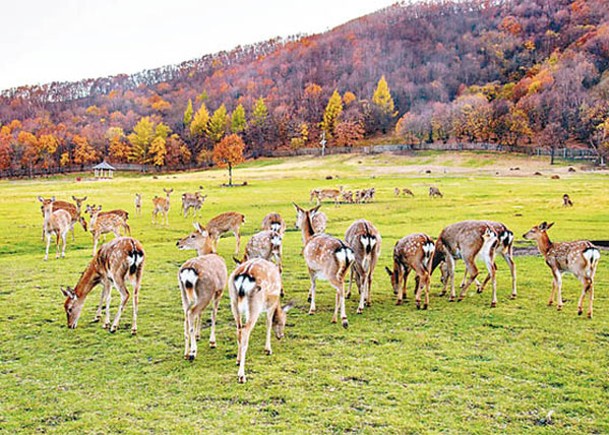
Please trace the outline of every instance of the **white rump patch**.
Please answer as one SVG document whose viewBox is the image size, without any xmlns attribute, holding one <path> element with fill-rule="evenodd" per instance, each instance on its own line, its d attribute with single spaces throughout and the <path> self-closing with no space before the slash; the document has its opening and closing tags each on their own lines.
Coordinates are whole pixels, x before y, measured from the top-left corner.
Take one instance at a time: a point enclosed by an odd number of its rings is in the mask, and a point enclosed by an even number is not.
<svg viewBox="0 0 609 435">
<path fill-rule="evenodd" d="M 349 263 L 352 263 L 355 259 L 354 252 L 350 249 L 346 248 L 348 249 L 345 249 L 346 253 L 346 257 Z"/>
<path fill-rule="evenodd" d="M 423 245 L 423 251 L 425 255 L 426 256 L 430 256 L 430 254 L 434 252 L 435 248 L 434 244 L 430 242 L 428 242 Z"/>
<path fill-rule="evenodd" d="M 584 258 L 591 264 L 593 264 L 597 262 L 600 258 L 600 251 L 594 248 L 590 248 L 586 250 L 583 253 Z"/>
<path fill-rule="evenodd" d="M 282 238 L 279 236 L 274 236 L 271 240 L 272 245 L 276 246 L 280 246 L 282 242 Z"/>
<path fill-rule="evenodd" d="M 198 279 L 198 275 L 196 273 L 194 269 L 188 268 L 180 271 L 180 275 L 179 273 L 181 283 L 185 287 L 192 287 L 194 288 Z"/>
<path fill-rule="evenodd" d="M 361 242 L 363 247 L 365 248 L 371 243 L 370 239 L 366 236 L 362 236 L 360 239 Z"/>
<path fill-rule="evenodd" d="M 240 275 L 235 279 L 234 284 L 236 289 L 241 296 L 249 294 L 253 290 L 256 285 L 256 281 L 251 276 L 247 275 Z"/>
<path fill-rule="evenodd" d="M 338 252 L 337 250 L 335 254 L 337 258 L 337 259 L 342 262 L 345 262 L 347 255 L 345 249 L 340 249 Z"/>
<path fill-rule="evenodd" d="M 273 222 L 271 225 L 271 229 L 274 231 L 279 232 L 281 229 L 281 224 L 276 222 Z"/>
</svg>

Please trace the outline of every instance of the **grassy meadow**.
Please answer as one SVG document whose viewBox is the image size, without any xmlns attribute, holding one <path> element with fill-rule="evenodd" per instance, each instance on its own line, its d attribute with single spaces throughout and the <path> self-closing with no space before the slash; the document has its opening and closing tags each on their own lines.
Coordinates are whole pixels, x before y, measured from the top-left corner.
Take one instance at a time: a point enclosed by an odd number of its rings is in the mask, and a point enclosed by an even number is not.
<svg viewBox="0 0 609 435">
<path fill-rule="evenodd" d="M 562 312 L 547 306 L 551 285 L 550 270 L 539 255 L 517 257 L 518 299 L 510 300 L 510 272 L 502 258 L 497 258 L 498 308 L 490 309 L 490 289 L 479 295 L 472 288 L 464 301 L 455 304 L 440 296 L 439 273 L 433 275 L 430 310 L 416 311 L 412 294 L 414 278 L 410 278 L 407 303 L 397 307 L 384 266 L 391 266 L 393 243 L 408 233 L 423 231 L 435 238 L 444 226 L 465 219 L 491 219 L 504 222 L 516 235 L 516 246 L 532 246 L 521 235 L 542 220 L 557 222 L 549 233 L 552 240 L 609 239 L 609 174 L 560 165 L 550 167 L 546 160 L 495 154 L 468 153 L 454 154 L 423 153 L 412 156 L 378 155 L 262 160 L 242 165 L 234 171 L 235 182 L 248 181 L 247 187 L 221 188 L 228 176 L 224 170 L 154 176 L 126 174 L 109 181 L 75 180 L 75 176 L 0 182 L 0 433 L 163 433 L 229 432 L 234 433 L 439 433 L 609 433 L 609 255 L 604 251 L 597 271 L 594 320 L 576 314 L 581 285 L 571 274 L 564 277 L 563 296 L 567 301 Z M 178 267 L 196 252 L 176 250 L 175 241 L 192 231 L 192 219 L 180 217 L 181 193 L 195 191 L 200 184 L 208 196 L 202 210 L 201 223 L 222 212 L 233 210 L 245 213 L 241 252 L 267 212 L 279 211 L 290 227 L 284 238 L 284 285 L 287 301 L 294 301 L 283 341 L 273 340 L 273 356 L 264 355 L 264 315 L 255 327 L 246 359 L 247 385 L 237 384 L 235 328 L 226 291 L 220 306 L 217 329 L 218 348 L 209 349 L 209 308 L 204 313 L 204 326 L 196 361 L 183 360 L 183 314 L 177 282 Z M 132 235 L 143 243 L 147 255 L 140 299 L 137 336 L 130 336 L 131 302 L 126 307 L 119 330 L 113 336 L 92 321 L 102 287 L 91 292 L 76 330 L 67 330 L 60 285 L 74 285 L 91 258 L 92 238 L 77 225 L 75 242 L 69 236 L 65 259 L 55 260 L 53 244 L 46 263 L 41 235 L 42 219 L 37 195 L 67 200 L 73 195 L 88 196 L 88 203 L 129 210 Z M 373 305 L 357 316 L 357 290 L 347 304 L 348 330 L 331 322 L 335 294 L 327 282 L 318 281 L 317 314 L 309 317 L 307 298 L 309 280 L 301 251 L 301 234 L 293 229 L 295 214 L 291 201 L 307 207 L 310 188 L 335 186 L 356 189 L 375 186 L 377 193 L 374 204 L 324 204 L 329 233 L 341 237 L 352 221 L 363 217 L 373 222 L 383 235 L 382 250 L 372 289 Z M 173 187 L 169 227 L 151 224 L 151 198 Z M 233 236 L 221 239 L 218 249 L 232 271 Z M 134 216 L 134 193 L 143 193 L 143 216 Z M 409 187 L 415 198 L 394 197 L 393 187 Z M 426 195 L 430 185 L 439 186 L 445 198 L 431 199 Z M 576 206 L 562 208 L 562 193 L 569 193 Z M 120 299 L 113 289 L 112 318 Z M 464 268 L 459 260 L 456 279 L 459 284 Z"/>
</svg>

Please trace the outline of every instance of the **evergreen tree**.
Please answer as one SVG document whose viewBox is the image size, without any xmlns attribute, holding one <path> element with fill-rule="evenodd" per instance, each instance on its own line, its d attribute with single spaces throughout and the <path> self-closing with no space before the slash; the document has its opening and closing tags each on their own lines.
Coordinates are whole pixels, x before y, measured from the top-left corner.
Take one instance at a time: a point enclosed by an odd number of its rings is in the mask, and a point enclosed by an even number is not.
<svg viewBox="0 0 609 435">
<path fill-rule="evenodd" d="M 223 103 L 213 114 L 210 120 L 209 125 L 209 136 L 213 143 L 219 142 L 225 134 L 228 121 L 228 117 L 226 108 Z"/>
<path fill-rule="evenodd" d="M 246 117 L 245 110 L 242 104 L 239 104 L 232 113 L 231 120 L 231 129 L 232 133 L 239 133 L 245 130 L 246 126 Z"/>
<path fill-rule="evenodd" d="M 373 95 L 372 100 L 374 114 L 374 118 L 378 127 L 384 135 L 388 130 L 390 125 L 395 117 L 397 116 L 397 112 L 395 111 L 394 102 L 391 96 L 389 87 L 384 75 L 383 75 L 379 81 Z"/>
<path fill-rule="evenodd" d="M 330 138 L 334 134 L 334 130 L 336 126 L 338 119 L 342 112 L 343 108 L 343 104 L 342 99 L 340 95 L 337 90 L 335 90 L 329 100 L 324 113 L 323 118 L 321 125 L 322 130 L 326 132 L 326 137 Z"/>
</svg>

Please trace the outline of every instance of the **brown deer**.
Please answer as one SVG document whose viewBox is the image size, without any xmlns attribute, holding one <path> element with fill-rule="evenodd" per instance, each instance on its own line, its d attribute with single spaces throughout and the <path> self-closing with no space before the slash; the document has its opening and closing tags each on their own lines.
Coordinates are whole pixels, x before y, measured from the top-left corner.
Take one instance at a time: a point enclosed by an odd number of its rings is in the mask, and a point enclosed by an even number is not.
<svg viewBox="0 0 609 435">
<path fill-rule="evenodd" d="M 119 292 L 121 296 L 121 302 L 109 332 L 113 333 L 118 329 L 120 318 L 130 296 L 126 286 L 127 281 L 131 282 L 133 289 L 133 319 L 131 331 L 134 336 L 137 331 L 137 316 L 139 293 L 145 256 L 141 243 L 135 239 L 128 237 L 119 237 L 103 245 L 84 271 L 73 290 L 69 287 L 60 289 L 66 298 L 64 305 L 67 316 L 68 327 L 72 329 L 76 328 L 83 305 L 88 295 L 95 286 L 100 283 L 103 285 L 102 300 L 106 300 L 106 316 L 103 326 L 106 330 L 110 325 L 110 293 L 113 285 Z"/>
<path fill-rule="evenodd" d="M 231 308 L 237 327 L 238 350 L 237 357 L 239 383 L 246 383 L 245 366 L 245 361 L 251 333 L 261 313 L 266 310 L 267 316 L 267 326 L 265 348 L 267 355 L 272 355 L 271 340 L 271 330 L 275 332 L 277 339 L 283 338 L 286 321 L 286 313 L 292 306 L 288 304 L 282 308 L 280 304 L 280 295 L 282 287 L 281 277 L 278 268 L 272 263 L 259 257 L 245 262 L 236 267 L 229 279 L 229 293 L 231 301 Z"/>
<path fill-rule="evenodd" d="M 303 255 L 310 275 L 311 285 L 309 296 L 311 304 L 309 314 L 314 314 L 316 310 L 315 302 L 316 284 L 317 278 L 327 279 L 336 291 L 336 297 L 335 310 L 331 321 L 336 324 L 339 308 L 343 327 L 348 328 L 348 322 L 345 307 L 345 297 L 344 282 L 346 274 L 355 260 L 354 251 L 341 240 L 322 233 L 315 233 L 312 228 L 310 211 L 306 211 L 295 204 L 293 205 L 303 213 L 301 230 L 304 244 Z"/>
<path fill-rule="evenodd" d="M 506 226 L 498 222 L 469 220 L 460 222 L 450 225 L 443 229 L 437 241 L 432 268 L 432 272 L 442 261 L 446 262 L 446 276 L 443 277 L 444 287 L 442 295 L 446 293 L 446 289 L 449 282 L 451 287 L 450 302 L 454 301 L 456 297 L 454 287 L 454 268 L 456 259 L 462 258 L 466 266 L 466 271 L 461 286 L 461 292 L 459 300 L 463 299 L 469 286 L 474 281 L 478 287 L 477 292 L 481 293 L 486 285 L 495 275 L 496 266 L 494 262 L 494 255 L 497 248 L 510 268 L 512 279 L 512 291 L 511 298 L 515 298 L 517 294 L 516 289 L 516 270 L 512 256 L 513 234 Z M 477 280 L 478 270 L 474 261 L 479 254 L 482 258 L 489 273 L 481 285 Z M 496 234 L 497 239 L 493 244 L 489 237 L 489 250 L 482 249 L 485 243 L 484 235 L 489 228 Z M 491 304 L 491 308 L 497 305 L 496 293 L 494 290 Z"/>
<path fill-rule="evenodd" d="M 43 213 L 44 217 L 43 230 L 47 240 L 44 261 L 48 260 L 48 254 L 51 238 L 53 234 L 56 236 L 56 258 L 60 257 L 59 244 L 60 237 L 62 242 L 61 258 L 65 257 L 66 237 L 67 233 L 73 226 L 73 222 L 70 213 L 63 209 L 60 209 L 53 211 L 53 205 L 55 201 L 55 196 L 50 199 L 45 199 L 38 195 L 38 199 L 42 204 Z"/>
<path fill-rule="evenodd" d="M 364 305 L 371 306 L 371 290 L 373 273 L 380 255 L 380 249 L 382 240 L 380 234 L 371 222 L 363 219 L 359 219 L 350 225 L 345 234 L 345 242 L 350 246 L 354 253 L 355 260 L 351 269 L 349 287 L 346 297 L 350 299 L 352 285 L 354 278 L 360 294 L 360 302 L 357 310 L 357 314 L 363 314 Z"/>
<path fill-rule="evenodd" d="M 329 199 L 333 200 L 336 205 L 340 198 L 343 188 L 341 185 L 339 189 L 314 189 L 310 191 L 310 201 L 313 202 L 314 198 L 317 202 L 319 206 L 324 199 Z"/>
<path fill-rule="evenodd" d="M 134 202 L 135 208 L 135 212 L 136 216 L 141 216 L 142 209 L 141 211 L 142 205 L 142 195 L 138 193 L 135 193 L 135 198 Z"/>
<path fill-rule="evenodd" d="M 313 229 L 315 233 L 324 233 L 326 229 L 327 223 L 327 217 L 324 213 L 319 211 L 320 205 L 313 208 L 308 211 L 310 216 Z M 296 208 L 297 213 L 295 226 L 297 229 L 301 229 L 304 215 L 304 210 L 295 204 L 294 205 Z"/>
<path fill-rule="evenodd" d="M 152 199 L 153 203 L 152 219 L 152 223 L 157 223 L 159 213 L 164 216 L 165 224 L 168 225 L 168 214 L 170 207 L 170 194 L 173 192 L 174 188 L 168 189 L 162 189 L 166 194 L 166 198 L 156 196 Z"/>
<path fill-rule="evenodd" d="M 594 288 L 594 278 L 597 266 L 600 259 L 600 250 L 589 241 L 578 241 L 555 243 L 551 242 L 546 232 L 555 224 L 543 222 L 522 235 L 526 240 L 536 240 L 540 253 L 544 256 L 546 264 L 550 267 L 553 276 L 552 289 L 548 305 L 552 305 L 554 301 L 554 296 L 557 292 L 557 309 L 561 310 L 563 306 L 562 291 L 562 275 L 568 271 L 577 277 L 583 285 L 582 292 L 578 302 L 578 315 L 582 314 L 585 295 L 589 292 L 589 306 L 587 314 L 588 318 L 592 318 L 593 314 Z"/>
<path fill-rule="evenodd" d="M 397 296 L 397 305 L 401 305 L 406 295 L 406 289 L 407 279 L 410 271 L 414 271 L 416 275 L 415 286 L 414 292 L 417 310 L 421 308 L 421 294 L 423 289 L 425 289 L 425 301 L 423 305 L 423 309 L 427 309 L 429 305 L 429 295 L 431 270 L 435 249 L 434 241 L 427 235 L 422 233 L 415 233 L 406 236 L 401 239 L 395 244 L 393 252 L 393 270 L 386 267 L 387 272 L 391 278 L 391 282 L 394 292 Z"/>
<path fill-rule="evenodd" d="M 112 232 L 117 237 L 121 237 L 120 230 L 122 227 L 126 234 L 130 234 L 130 228 L 120 213 L 107 212 L 103 213 L 101 211 L 101 206 L 96 207 L 94 204 L 93 206 L 87 206 L 87 212 L 91 215 L 90 226 L 90 231 L 92 234 L 94 243 L 93 246 L 93 255 L 95 256 L 97 250 L 97 246 L 100 236 Z"/>
<path fill-rule="evenodd" d="M 563 197 L 563 207 L 572 207 L 573 205 L 573 203 L 568 194 L 564 194 Z"/>
<path fill-rule="evenodd" d="M 102 209 L 102 205 L 98 205 L 100 206 L 97 206 L 98 210 L 98 215 L 101 216 L 109 214 L 114 214 L 118 216 L 126 222 L 129 218 L 129 213 L 126 211 L 122 209 L 116 209 L 105 211 L 101 211 Z M 87 205 L 86 208 L 86 213 L 87 213 L 91 215 L 92 208 L 95 208 L 95 203 L 93 206 Z M 129 235 L 130 233 L 130 227 L 129 230 Z"/>
<path fill-rule="evenodd" d="M 187 217 L 188 213 L 192 208 L 192 216 L 194 217 L 198 215 L 204 202 L 208 195 L 202 195 L 199 191 L 194 193 L 184 193 L 182 196 L 182 211 L 183 217 Z"/>
<path fill-rule="evenodd" d="M 75 204 L 65 201 L 55 200 L 53 204 L 53 211 L 59 210 L 63 210 L 67 211 L 70 215 L 72 224 L 70 228 L 70 231 L 72 235 L 72 240 L 75 241 L 74 232 L 74 225 L 78 222 L 82 227 L 85 232 L 87 231 L 87 223 L 85 219 L 81 216 L 81 208 L 82 204 L 88 197 L 78 198 L 72 195 L 72 198 L 75 202 Z M 44 227 L 43 229 L 43 240 L 44 238 Z"/>
<path fill-rule="evenodd" d="M 243 261 L 239 261 L 239 263 L 255 258 L 262 258 L 268 261 L 274 260 L 274 262 L 282 273 L 282 237 L 280 233 L 270 230 L 266 230 L 256 233 L 251 237 L 246 246 Z"/>
<path fill-rule="evenodd" d="M 281 216 L 281 215 L 275 212 L 271 212 L 264 217 L 262 223 L 262 227 L 261 225 L 262 230 L 271 230 L 277 232 L 281 235 L 285 234 L 286 226 L 284 219 Z"/>
<path fill-rule="evenodd" d="M 430 186 L 429 191 L 429 196 L 430 198 L 439 197 L 443 198 L 443 195 L 439 189 L 439 188 L 432 186 Z"/>
<path fill-rule="evenodd" d="M 245 217 L 243 214 L 235 212 L 226 212 L 212 218 L 207 224 L 206 227 L 210 237 L 213 241 L 216 250 L 218 242 L 221 235 L 228 232 L 232 232 L 236 239 L 235 255 L 239 254 L 240 244 L 240 226 L 245 223 Z"/>
<path fill-rule="evenodd" d="M 197 353 L 197 341 L 200 337 L 201 321 L 201 313 L 212 301 L 211 329 L 209 342 L 212 349 L 216 347 L 215 327 L 218 308 L 222 294 L 227 282 L 227 269 L 224 260 L 212 251 L 213 247 L 207 231 L 198 224 L 195 225 L 196 232 L 176 242 L 179 250 L 196 249 L 198 253 L 197 257 L 187 260 L 181 267 L 178 273 L 178 280 L 181 292 L 184 314 L 184 332 L 185 344 L 184 359 L 194 360 Z"/>
</svg>

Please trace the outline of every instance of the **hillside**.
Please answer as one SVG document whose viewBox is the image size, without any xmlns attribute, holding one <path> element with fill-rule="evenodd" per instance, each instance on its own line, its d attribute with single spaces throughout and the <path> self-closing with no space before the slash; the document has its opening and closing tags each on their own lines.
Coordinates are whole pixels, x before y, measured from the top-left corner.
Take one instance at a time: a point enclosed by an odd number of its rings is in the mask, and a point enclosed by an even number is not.
<svg viewBox="0 0 609 435">
<path fill-rule="evenodd" d="M 106 158 L 114 162 L 150 163 L 173 167 L 194 163 L 211 164 L 213 147 L 227 133 L 238 133 L 244 140 L 250 157 L 282 147 L 316 146 L 324 130 L 329 145 L 352 145 L 366 138 L 395 134 L 397 139 L 413 143 L 435 141 L 491 141 L 512 145 L 537 144 L 555 146 L 574 143 L 606 151 L 609 135 L 609 4 L 606 0 L 552 1 L 476 1 L 434 2 L 395 5 L 347 23 L 323 34 L 272 40 L 129 76 L 122 75 L 70 83 L 55 83 L 4 90 L 0 95 L 0 170 L 45 168 L 52 172 L 64 166 L 79 165 Z"/>
</svg>

